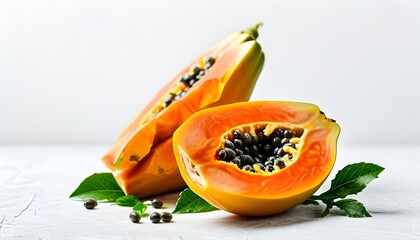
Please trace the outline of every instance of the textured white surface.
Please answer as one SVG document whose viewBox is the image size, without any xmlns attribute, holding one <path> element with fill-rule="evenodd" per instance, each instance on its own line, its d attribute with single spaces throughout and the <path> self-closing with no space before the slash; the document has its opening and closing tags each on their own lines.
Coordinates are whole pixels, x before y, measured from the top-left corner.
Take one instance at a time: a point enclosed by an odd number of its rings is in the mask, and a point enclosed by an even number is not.
<svg viewBox="0 0 420 240">
<path fill-rule="evenodd" d="M 261 21 L 265 24 L 260 33 L 259 41 L 266 55 L 265 65 L 252 96 L 253 100 L 276 99 L 314 102 L 319 105 L 325 113 L 337 120 L 344 126 L 340 142 L 354 144 L 391 143 L 398 141 L 404 143 L 420 143 L 420 128 L 420 113 L 418 109 L 420 82 L 420 1 L 415 0 L 228 0 L 197 1 L 193 0 L 114 1 L 106 0 L 0 0 L 0 7 L 0 144 L 108 144 L 114 141 L 120 132 L 157 92 L 168 81 L 202 52 L 228 35 Z M 399 116 L 403 116 L 405 125 L 411 127 L 409 132 L 396 127 L 400 122 Z"/>
<path fill-rule="evenodd" d="M 106 151 L 108 146 L 67 146 L 0 146 L 0 239 L 159 239 L 163 238 L 174 239 L 382 239 L 420 239 L 420 179 L 418 175 L 420 150 L 420 146 L 396 146 L 392 145 L 378 146 L 340 146 L 337 162 L 332 175 L 347 164 L 362 161 L 373 162 L 385 167 L 385 171 L 375 180 L 356 198 L 364 203 L 373 216 L 372 218 L 354 219 L 343 216 L 337 211 L 325 218 L 317 218 L 322 209 L 316 206 L 299 206 L 285 213 L 270 217 L 253 219 L 240 217 L 221 211 L 207 213 L 174 215 L 174 222 L 167 224 L 153 224 L 145 217 L 140 224 L 132 224 L 127 217 L 131 209 L 115 206 L 108 203 L 100 203 L 95 210 L 85 210 L 82 202 L 69 200 L 68 196 L 84 178 L 95 172 L 107 171 L 99 160 L 100 156 Z M 166 203 L 169 211 L 173 209 L 177 193 L 160 196 Z M 324 190 L 330 185 L 331 175 L 320 190 Z M 151 207 L 146 212 L 153 211 Z"/>
</svg>

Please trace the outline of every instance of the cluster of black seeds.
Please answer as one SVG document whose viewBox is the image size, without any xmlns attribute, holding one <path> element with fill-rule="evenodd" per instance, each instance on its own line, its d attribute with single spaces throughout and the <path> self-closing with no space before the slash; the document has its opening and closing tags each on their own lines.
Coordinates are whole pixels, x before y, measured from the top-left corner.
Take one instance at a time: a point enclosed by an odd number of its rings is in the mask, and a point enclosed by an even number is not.
<svg viewBox="0 0 420 240">
<path fill-rule="evenodd" d="M 206 74 L 213 65 L 215 62 L 215 58 L 209 56 L 205 58 L 205 63 L 204 68 L 202 68 L 198 65 L 194 65 L 188 73 L 182 76 L 179 80 L 179 84 L 182 85 L 182 89 L 177 92 L 173 93 L 171 93 L 165 98 L 163 107 L 167 107 L 174 101 L 180 98 L 185 95 L 190 88 Z"/>
<path fill-rule="evenodd" d="M 171 222 L 173 217 L 171 213 L 169 212 L 164 212 L 160 213 L 158 212 L 154 212 L 152 213 L 151 213 L 149 218 L 152 223 L 158 223 L 161 221 L 165 222 L 166 223 Z M 141 219 L 141 215 L 137 212 L 136 211 L 132 211 L 129 215 L 130 220 L 134 223 L 139 223 Z M 151 200 L 151 204 L 154 208 L 158 209 L 161 208 L 164 204 L 162 200 L 158 199 L 153 199 Z"/>
<path fill-rule="evenodd" d="M 277 168 L 282 169 L 286 167 L 286 158 L 293 161 L 293 154 L 287 151 L 287 147 L 297 149 L 294 143 L 296 139 L 296 133 L 294 130 L 277 128 L 268 136 L 264 135 L 264 130 L 260 130 L 253 134 L 239 130 L 234 130 L 232 134 L 233 138 L 226 139 L 224 147 L 216 152 L 216 159 L 236 164 L 241 169 L 252 172 L 262 172 L 267 171 L 272 172 Z"/>
<path fill-rule="evenodd" d="M 150 215 L 150 219 L 152 223 L 158 223 L 162 220 L 163 222 L 167 223 L 171 222 L 173 217 L 171 213 L 169 212 L 165 212 L 161 213 L 157 212 L 154 212 Z"/>
</svg>

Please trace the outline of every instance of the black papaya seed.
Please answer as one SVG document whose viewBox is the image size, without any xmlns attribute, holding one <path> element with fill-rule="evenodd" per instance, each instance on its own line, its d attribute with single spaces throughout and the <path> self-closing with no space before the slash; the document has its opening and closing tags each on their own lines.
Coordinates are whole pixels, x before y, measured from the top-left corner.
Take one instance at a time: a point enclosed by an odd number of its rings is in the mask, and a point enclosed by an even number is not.
<svg viewBox="0 0 420 240">
<path fill-rule="evenodd" d="M 276 146 L 280 146 L 282 141 L 282 139 L 278 137 L 274 137 L 272 141 L 273 145 Z"/>
<path fill-rule="evenodd" d="M 270 152 L 271 148 L 271 145 L 269 144 L 265 144 L 263 147 L 265 152 L 268 152 L 266 153 Z"/>
<path fill-rule="evenodd" d="M 259 163 L 255 163 L 254 165 L 254 169 L 257 168 L 255 166 L 257 166 L 263 171 L 265 171 L 265 166 L 263 164 Z"/>
<path fill-rule="evenodd" d="M 95 208 L 98 204 L 96 200 L 94 199 L 87 199 L 84 203 L 85 208 L 90 210 Z"/>
<path fill-rule="evenodd" d="M 242 140 L 238 139 L 233 139 L 233 144 L 234 142 L 235 147 L 240 148 L 244 147 L 243 146 L 243 144 Z"/>
<path fill-rule="evenodd" d="M 129 215 L 130 220 L 134 223 L 139 223 L 141 218 L 141 217 L 138 213 L 133 211 L 133 213 L 132 211 Z"/>
<path fill-rule="evenodd" d="M 246 143 L 244 144 L 248 144 L 252 143 L 252 138 L 250 134 L 246 132 L 242 135 L 244 136 L 242 137 L 244 142 Z"/>
<path fill-rule="evenodd" d="M 163 212 L 161 215 L 162 221 L 166 223 L 171 222 L 173 217 L 171 213 L 169 212 Z"/>
<path fill-rule="evenodd" d="M 240 168 L 241 168 L 242 164 L 242 162 L 240 158 L 239 157 L 235 157 L 231 162 L 235 164 Z"/>
<path fill-rule="evenodd" d="M 258 152 L 258 147 L 255 145 L 251 145 L 250 150 L 252 155 L 256 155 Z"/>
<path fill-rule="evenodd" d="M 210 66 L 214 64 L 215 63 L 215 59 L 211 56 L 208 56 L 205 58 L 205 62 L 209 64 L 210 64 Z"/>
<path fill-rule="evenodd" d="M 290 139 L 288 138 L 283 138 L 281 141 L 281 145 L 284 145 L 290 142 Z"/>
<path fill-rule="evenodd" d="M 160 222 L 162 217 L 161 218 L 161 214 L 157 212 L 154 212 L 150 214 L 150 219 L 152 223 L 158 223 Z"/>
<path fill-rule="evenodd" d="M 152 200 L 151 202 L 153 207 L 158 209 L 159 207 L 160 209 L 163 205 L 163 201 L 162 201 L 159 199 L 152 199 Z"/>
<path fill-rule="evenodd" d="M 227 155 L 226 150 L 224 149 L 220 149 L 216 156 L 216 158 L 219 160 L 225 160 Z"/>
<path fill-rule="evenodd" d="M 240 149 L 239 148 L 235 148 L 235 150 L 236 156 L 240 156 L 243 155 L 244 152 Z"/>
<path fill-rule="evenodd" d="M 191 68 L 191 71 L 192 75 L 197 75 L 201 70 L 199 66 L 195 65 Z"/>
<path fill-rule="evenodd" d="M 251 165 L 255 163 L 255 161 L 251 156 L 247 155 L 243 155 L 242 158 L 244 164 L 246 164 Z"/>
<path fill-rule="evenodd" d="M 234 149 L 235 147 L 235 146 L 232 141 L 231 141 L 228 139 L 226 139 L 225 144 L 226 149 L 227 148 Z"/>
<path fill-rule="evenodd" d="M 229 148 L 227 148 L 225 149 L 226 153 L 226 160 L 231 160 L 235 158 L 236 156 L 236 155 L 235 151 Z"/>
<path fill-rule="evenodd" d="M 284 133 L 284 137 L 286 138 L 290 138 L 294 137 L 295 133 L 294 135 L 294 131 L 290 130 L 285 130 Z"/>
<path fill-rule="evenodd" d="M 263 131 L 259 131 L 257 134 L 259 142 L 263 142 L 266 138 L 266 136 L 265 136 Z"/>
<path fill-rule="evenodd" d="M 250 166 L 250 165 L 246 165 L 242 167 L 243 170 L 250 171 L 254 169 Z"/>
<path fill-rule="evenodd" d="M 251 135 L 252 141 L 254 143 L 258 143 L 259 140 L 257 135 Z"/>
<path fill-rule="evenodd" d="M 235 139 L 241 139 L 242 137 L 242 132 L 241 131 L 237 129 L 238 130 L 234 130 L 233 133 L 233 135 Z"/>
<path fill-rule="evenodd" d="M 250 155 L 251 153 L 250 149 L 249 148 L 245 146 L 244 148 L 243 146 L 243 153 L 247 155 Z"/>
<path fill-rule="evenodd" d="M 283 138 L 284 136 L 283 130 L 281 129 L 276 129 L 273 134 L 274 134 L 275 137 Z"/>
</svg>

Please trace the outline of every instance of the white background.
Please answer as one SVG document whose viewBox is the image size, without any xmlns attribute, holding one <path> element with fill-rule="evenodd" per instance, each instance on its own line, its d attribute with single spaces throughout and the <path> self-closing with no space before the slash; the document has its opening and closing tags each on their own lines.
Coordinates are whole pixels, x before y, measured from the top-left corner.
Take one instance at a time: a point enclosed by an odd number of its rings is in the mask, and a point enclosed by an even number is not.
<svg viewBox="0 0 420 240">
<path fill-rule="evenodd" d="M 88 144 L 92 143 L 111 144 L 126 125 L 166 82 L 205 50 L 235 31 L 244 29 L 260 21 L 264 23 L 259 39 L 266 56 L 265 66 L 252 96 L 253 101 L 265 99 L 306 101 L 316 103 L 330 117 L 337 119 L 342 128 L 340 142 L 348 144 L 420 143 L 420 94 L 420 1 L 359 0 L 353 1 L 326 0 L 322 1 L 243 1 L 195 1 L 191 0 L 173 1 L 122 1 L 82 0 L 68 1 L 0 0 L 0 144 Z"/>
</svg>

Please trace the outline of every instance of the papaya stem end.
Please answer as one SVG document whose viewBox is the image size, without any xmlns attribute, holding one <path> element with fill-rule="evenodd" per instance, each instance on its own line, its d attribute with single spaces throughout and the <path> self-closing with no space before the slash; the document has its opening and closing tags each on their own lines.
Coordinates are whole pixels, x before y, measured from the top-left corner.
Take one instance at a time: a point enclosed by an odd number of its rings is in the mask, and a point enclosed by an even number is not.
<svg viewBox="0 0 420 240">
<path fill-rule="evenodd" d="M 257 39 L 258 35 L 259 36 L 258 32 L 258 28 L 264 25 L 262 24 L 264 23 L 260 22 L 251 27 L 241 32 L 243 33 L 247 33 L 251 35 L 254 39 Z"/>
</svg>

